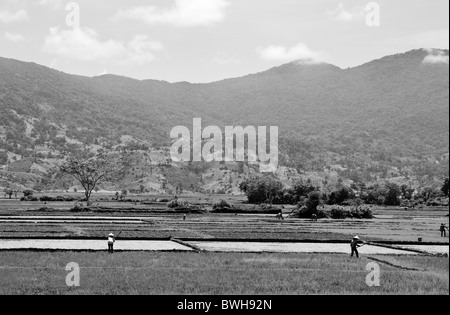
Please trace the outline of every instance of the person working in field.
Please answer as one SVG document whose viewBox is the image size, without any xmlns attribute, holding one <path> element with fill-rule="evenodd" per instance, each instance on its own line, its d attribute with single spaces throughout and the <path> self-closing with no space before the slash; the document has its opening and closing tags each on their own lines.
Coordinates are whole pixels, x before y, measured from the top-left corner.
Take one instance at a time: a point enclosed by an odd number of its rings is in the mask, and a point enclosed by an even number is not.
<svg viewBox="0 0 450 315">
<path fill-rule="evenodd" d="M 441 237 L 446 237 L 446 235 L 447 237 L 446 232 L 448 228 L 445 224 L 441 224 L 440 230 L 441 232 Z"/>
<path fill-rule="evenodd" d="M 110 235 L 109 233 L 108 240 L 108 252 L 112 254 L 113 252 L 114 254 L 114 249 L 115 237 L 113 233 L 111 233 Z"/>
<path fill-rule="evenodd" d="M 354 256 L 356 253 L 356 257 L 359 258 L 359 255 L 358 248 L 362 246 L 363 243 L 358 236 L 355 236 L 352 241 L 351 244 L 351 257 L 355 257 Z"/>
</svg>

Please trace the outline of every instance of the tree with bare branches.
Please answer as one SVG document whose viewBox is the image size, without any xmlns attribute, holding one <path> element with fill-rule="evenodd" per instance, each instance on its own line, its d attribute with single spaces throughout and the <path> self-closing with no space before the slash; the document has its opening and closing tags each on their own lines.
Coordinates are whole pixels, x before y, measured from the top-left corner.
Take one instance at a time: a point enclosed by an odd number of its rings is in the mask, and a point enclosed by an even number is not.
<svg viewBox="0 0 450 315">
<path fill-rule="evenodd" d="M 59 168 L 64 173 L 71 175 L 79 181 L 85 190 L 85 194 L 88 205 L 90 204 L 90 200 L 92 193 L 100 182 L 116 179 L 120 174 L 123 168 L 123 164 L 120 158 L 114 155 L 108 155 L 103 153 L 89 159 L 83 159 L 71 157 Z"/>
</svg>

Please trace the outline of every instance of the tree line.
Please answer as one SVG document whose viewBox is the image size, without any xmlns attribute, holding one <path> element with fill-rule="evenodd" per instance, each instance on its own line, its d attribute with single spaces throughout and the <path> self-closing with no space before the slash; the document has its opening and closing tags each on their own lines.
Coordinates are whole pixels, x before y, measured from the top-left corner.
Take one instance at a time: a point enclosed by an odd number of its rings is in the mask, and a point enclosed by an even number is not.
<svg viewBox="0 0 450 315">
<path fill-rule="evenodd" d="M 413 189 L 406 185 L 400 186 L 394 183 L 377 184 L 370 186 L 363 185 L 350 187 L 346 187 L 342 186 L 331 192 L 323 192 L 320 187 L 315 186 L 309 181 L 297 181 L 289 188 L 285 188 L 281 181 L 272 176 L 263 176 L 246 180 L 240 184 L 240 190 L 246 194 L 249 203 L 254 204 L 276 204 L 280 205 L 287 204 L 298 204 L 303 202 L 311 196 L 311 193 L 316 193 L 315 200 L 318 193 L 321 202 L 330 205 L 348 205 L 363 204 L 393 206 L 399 206 L 405 202 L 412 206 L 419 202 L 427 202 L 433 198 L 449 196 L 449 179 L 446 179 L 440 191 L 432 188 L 426 188 L 418 193 Z"/>
</svg>

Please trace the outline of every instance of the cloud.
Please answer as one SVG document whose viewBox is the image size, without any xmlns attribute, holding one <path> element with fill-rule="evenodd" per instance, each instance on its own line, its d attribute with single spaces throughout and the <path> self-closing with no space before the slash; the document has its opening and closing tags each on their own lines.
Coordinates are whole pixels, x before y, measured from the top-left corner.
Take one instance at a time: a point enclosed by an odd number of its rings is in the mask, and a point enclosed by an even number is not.
<svg viewBox="0 0 450 315">
<path fill-rule="evenodd" d="M 264 48 L 258 48 L 257 51 L 262 59 L 268 61 L 288 61 L 299 60 L 303 63 L 311 64 L 315 64 L 322 63 L 325 56 L 324 52 L 319 52 L 311 50 L 306 44 L 300 43 L 290 48 L 279 46 L 271 46 Z"/>
<path fill-rule="evenodd" d="M 343 3 L 338 4 L 338 8 L 332 11 L 329 11 L 328 14 L 338 21 L 347 22 L 354 21 L 356 18 L 358 14 L 349 11 L 345 9 Z"/>
<path fill-rule="evenodd" d="M 427 49 L 425 50 L 429 53 L 428 54 L 423 61 L 424 64 L 449 64 L 449 57 L 448 52 L 446 53 L 445 51 L 436 49 Z"/>
<path fill-rule="evenodd" d="M 199 26 L 209 26 L 221 22 L 225 19 L 225 10 L 229 4 L 228 4 L 227 0 L 175 0 L 175 4 L 170 8 L 161 9 L 154 6 L 142 6 L 120 11 L 116 14 L 115 18 L 125 18 L 139 20 L 149 24 L 154 24 L 158 23 L 163 24 L 167 24 L 184 27 Z"/>
<path fill-rule="evenodd" d="M 28 20 L 28 13 L 26 10 L 20 9 L 22 10 L 15 11 L 13 12 L 9 10 L 0 10 L 0 22 L 7 24 L 16 22 L 20 22 Z"/>
<path fill-rule="evenodd" d="M 4 35 L 7 40 L 17 43 L 20 42 L 25 41 L 25 37 L 23 35 L 19 34 L 6 32 Z"/>
<path fill-rule="evenodd" d="M 326 13 L 334 19 L 334 20 L 342 22 L 349 22 L 360 21 L 364 19 L 366 14 L 367 14 L 367 8 L 362 6 L 353 7 L 352 9 L 346 9 L 343 4 L 344 3 L 340 3 L 336 9 L 327 11 L 329 12 Z"/>
<path fill-rule="evenodd" d="M 162 51 L 164 48 L 160 42 L 150 41 L 146 35 L 137 35 L 132 40 L 127 43 L 114 40 L 101 41 L 94 29 L 86 28 L 79 28 L 72 30 L 61 30 L 58 28 L 51 28 L 49 35 L 47 35 L 43 50 L 48 53 L 71 59 L 82 61 L 113 61 L 122 64 L 136 64 L 141 65 L 153 61 L 156 53 Z"/>
<path fill-rule="evenodd" d="M 163 50 L 164 46 L 160 42 L 150 41 L 146 35 L 136 35 L 128 44 L 126 55 L 127 55 L 126 60 L 127 63 L 138 64 L 144 64 L 153 61 L 155 58 L 155 53 Z"/>
</svg>

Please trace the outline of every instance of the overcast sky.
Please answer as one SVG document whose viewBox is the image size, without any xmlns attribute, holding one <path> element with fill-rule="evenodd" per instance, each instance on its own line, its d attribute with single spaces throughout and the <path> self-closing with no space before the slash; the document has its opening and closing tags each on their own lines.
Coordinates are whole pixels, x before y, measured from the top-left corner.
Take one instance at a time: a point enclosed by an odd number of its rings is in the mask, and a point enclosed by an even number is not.
<svg viewBox="0 0 450 315">
<path fill-rule="evenodd" d="M 68 73 L 92 76 L 108 73 L 122 75 L 139 79 L 154 79 L 170 81 L 208 82 L 257 72 L 298 59 L 304 59 L 313 62 L 325 61 L 343 68 L 355 66 L 387 55 L 419 48 L 449 48 L 449 0 L 381 0 L 375 1 L 380 7 L 380 26 L 368 27 L 366 18 L 373 10 L 366 11 L 366 5 L 372 1 L 352 0 L 114 0 L 75 0 L 80 9 L 80 24 L 77 28 L 74 7 L 66 11 L 66 5 L 72 1 L 58 0 L 0 0 L 0 56 L 39 63 Z"/>
</svg>

